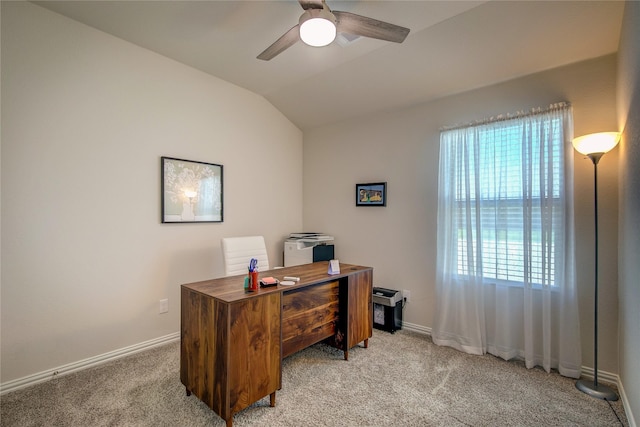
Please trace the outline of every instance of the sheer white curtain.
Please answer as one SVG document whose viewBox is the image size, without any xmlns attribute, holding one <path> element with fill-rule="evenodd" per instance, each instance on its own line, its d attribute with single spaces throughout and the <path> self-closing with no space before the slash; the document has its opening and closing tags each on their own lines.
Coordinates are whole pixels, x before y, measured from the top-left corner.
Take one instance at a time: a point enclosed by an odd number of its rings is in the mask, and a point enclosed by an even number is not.
<svg viewBox="0 0 640 427">
<path fill-rule="evenodd" d="M 439 172 L 437 279 L 436 283 L 437 307 L 432 333 L 433 342 L 473 354 L 490 353 L 505 359 L 523 358 L 527 367 L 542 366 L 547 372 L 554 367 L 563 375 L 576 378 L 580 377 L 581 357 L 577 296 L 575 278 L 573 188 L 572 110 L 570 105 L 562 103 L 530 114 L 447 130 L 441 132 Z"/>
</svg>

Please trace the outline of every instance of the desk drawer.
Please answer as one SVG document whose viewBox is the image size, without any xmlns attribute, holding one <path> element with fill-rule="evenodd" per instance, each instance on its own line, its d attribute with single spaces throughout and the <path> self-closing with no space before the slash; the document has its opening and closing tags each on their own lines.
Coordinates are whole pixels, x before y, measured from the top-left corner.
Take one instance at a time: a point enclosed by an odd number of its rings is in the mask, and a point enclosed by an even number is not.
<svg viewBox="0 0 640 427">
<path fill-rule="evenodd" d="M 285 292 L 283 296 L 282 323 L 282 344 L 283 358 L 318 342 L 335 335 L 339 309 L 339 291 L 338 280 L 328 283 L 306 287 Z"/>
</svg>

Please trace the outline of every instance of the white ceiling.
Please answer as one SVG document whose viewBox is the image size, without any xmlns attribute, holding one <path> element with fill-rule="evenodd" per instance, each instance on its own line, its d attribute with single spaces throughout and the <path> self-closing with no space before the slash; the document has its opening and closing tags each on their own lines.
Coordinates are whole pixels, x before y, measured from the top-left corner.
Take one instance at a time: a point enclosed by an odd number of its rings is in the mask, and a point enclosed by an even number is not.
<svg viewBox="0 0 640 427">
<path fill-rule="evenodd" d="M 401 108 L 556 67 L 617 52 L 624 4 L 620 1 L 337 1 L 327 0 L 330 9 L 351 12 L 407 27 L 412 30 L 403 44 L 361 38 L 344 46 L 336 43 L 324 48 L 311 48 L 299 42 L 270 61 L 257 60 L 256 56 L 298 22 L 303 11 L 297 1 L 52 1 L 34 2 L 44 7 L 262 95 L 302 130 L 372 113 Z"/>
</svg>

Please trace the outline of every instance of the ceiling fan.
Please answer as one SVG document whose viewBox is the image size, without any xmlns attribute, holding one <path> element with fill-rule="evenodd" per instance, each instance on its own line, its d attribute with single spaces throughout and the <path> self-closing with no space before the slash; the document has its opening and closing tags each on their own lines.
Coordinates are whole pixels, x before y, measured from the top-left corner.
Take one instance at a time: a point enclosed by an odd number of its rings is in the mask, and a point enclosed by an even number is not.
<svg viewBox="0 0 640 427">
<path fill-rule="evenodd" d="M 404 27 L 347 12 L 331 11 L 324 0 L 298 0 L 304 11 L 299 20 L 299 23 L 292 28 L 261 53 L 256 58 L 267 61 L 273 58 L 300 40 L 311 46 L 325 46 L 334 41 L 337 32 L 400 43 L 404 41 L 410 30 Z"/>
</svg>

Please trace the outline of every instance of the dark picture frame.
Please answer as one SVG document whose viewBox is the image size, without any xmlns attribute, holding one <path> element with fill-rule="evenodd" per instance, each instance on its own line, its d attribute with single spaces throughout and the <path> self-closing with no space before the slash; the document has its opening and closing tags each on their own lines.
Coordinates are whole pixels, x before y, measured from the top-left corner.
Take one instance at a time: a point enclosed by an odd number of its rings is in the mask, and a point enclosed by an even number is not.
<svg viewBox="0 0 640 427">
<path fill-rule="evenodd" d="M 387 182 L 380 182 L 378 183 L 368 183 L 356 184 L 356 206 L 386 206 L 387 198 Z"/>
<path fill-rule="evenodd" d="M 161 223 L 188 223 L 223 222 L 223 165 L 162 156 L 161 161 Z"/>
</svg>

